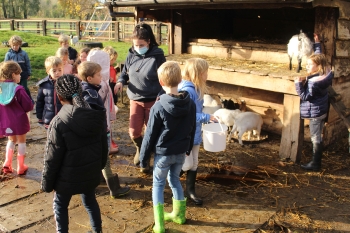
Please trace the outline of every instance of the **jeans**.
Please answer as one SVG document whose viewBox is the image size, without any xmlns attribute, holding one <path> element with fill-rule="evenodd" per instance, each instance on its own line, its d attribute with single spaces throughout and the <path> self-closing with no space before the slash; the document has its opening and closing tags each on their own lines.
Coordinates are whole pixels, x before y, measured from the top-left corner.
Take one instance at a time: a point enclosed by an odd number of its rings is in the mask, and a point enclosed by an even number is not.
<svg viewBox="0 0 350 233">
<path fill-rule="evenodd" d="M 319 118 L 313 118 L 309 119 L 310 121 L 309 126 L 310 130 L 310 134 L 311 140 L 313 144 L 320 144 L 322 141 L 322 132 L 325 121 L 326 115 L 323 116 Z"/>
<path fill-rule="evenodd" d="M 19 85 L 23 86 L 26 92 L 32 101 L 34 103 L 33 99 L 32 99 L 30 91 L 28 87 L 27 80 L 28 79 L 24 78 L 22 80 L 21 78 Z"/>
<path fill-rule="evenodd" d="M 56 222 L 56 232 L 63 233 L 68 233 L 69 218 L 68 215 L 68 208 L 72 195 L 70 194 L 60 194 L 55 191 L 54 196 L 53 205 L 54 215 Z M 94 231 L 102 231 L 102 223 L 100 209 L 97 201 L 95 197 L 95 190 L 91 190 L 82 194 L 81 195 L 82 202 L 89 215 L 90 221 L 91 226 Z"/>
<path fill-rule="evenodd" d="M 182 167 L 185 159 L 185 153 L 181 154 L 168 156 L 156 155 L 154 157 L 153 180 L 153 184 L 152 195 L 153 205 L 164 204 L 164 190 L 166 181 L 166 177 L 167 178 L 175 200 L 184 200 L 184 193 L 181 184 L 179 176 Z"/>
</svg>

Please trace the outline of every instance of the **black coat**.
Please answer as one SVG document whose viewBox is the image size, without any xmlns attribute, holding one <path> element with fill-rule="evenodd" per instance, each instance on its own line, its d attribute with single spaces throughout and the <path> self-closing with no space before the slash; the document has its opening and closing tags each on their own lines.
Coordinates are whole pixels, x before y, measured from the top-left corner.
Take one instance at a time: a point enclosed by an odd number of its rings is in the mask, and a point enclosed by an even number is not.
<svg viewBox="0 0 350 233">
<path fill-rule="evenodd" d="M 104 109 L 98 110 L 83 108 L 79 108 L 75 106 L 65 104 L 60 111 L 53 119 L 48 130 L 48 137 L 44 157 L 44 164 L 41 187 L 43 191 L 50 192 L 54 190 L 59 193 L 73 194 L 78 194 L 93 190 L 99 185 L 101 171 L 104 167 L 106 163 L 108 153 L 106 128 L 104 126 L 105 118 L 106 114 Z"/>
<path fill-rule="evenodd" d="M 59 100 L 54 88 L 54 81 L 48 76 L 36 83 L 36 85 L 39 87 L 38 92 L 36 106 L 36 115 L 38 119 L 43 121 L 44 124 L 49 125 L 54 116 L 59 112 L 62 106 L 62 105 Z"/>
</svg>

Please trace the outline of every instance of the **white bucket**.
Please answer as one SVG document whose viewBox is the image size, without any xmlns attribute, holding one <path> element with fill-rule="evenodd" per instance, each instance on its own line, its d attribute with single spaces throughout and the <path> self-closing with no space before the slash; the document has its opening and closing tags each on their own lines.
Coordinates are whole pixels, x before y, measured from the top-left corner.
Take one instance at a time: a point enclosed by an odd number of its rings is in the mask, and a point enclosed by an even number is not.
<svg viewBox="0 0 350 233">
<path fill-rule="evenodd" d="M 209 123 L 211 124 L 206 124 L 202 127 L 203 131 L 203 145 L 205 150 L 208 151 L 213 152 L 217 152 L 224 151 L 226 148 L 227 128 L 227 126 L 223 124 L 217 123 Z"/>
</svg>

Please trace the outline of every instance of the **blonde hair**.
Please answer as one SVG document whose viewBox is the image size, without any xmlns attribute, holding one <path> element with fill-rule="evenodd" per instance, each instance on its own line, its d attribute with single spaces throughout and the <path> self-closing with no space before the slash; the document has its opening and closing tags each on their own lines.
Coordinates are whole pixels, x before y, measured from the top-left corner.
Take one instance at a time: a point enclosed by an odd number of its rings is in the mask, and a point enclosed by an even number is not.
<svg viewBox="0 0 350 233">
<path fill-rule="evenodd" d="M 13 80 L 12 74 L 19 74 L 23 71 L 22 70 L 20 66 L 17 62 L 11 61 L 5 61 L 0 63 L 0 81 L 11 80 Z"/>
<path fill-rule="evenodd" d="M 11 37 L 8 42 L 10 46 L 17 45 L 21 46 L 22 44 L 22 38 L 19 36 L 15 35 Z"/>
<path fill-rule="evenodd" d="M 64 48 L 63 47 L 59 48 L 56 52 L 56 57 L 58 57 L 62 58 L 64 56 L 69 56 L 69 53 L 67 48 Z"/>
<path fill-rule="evenodd" d="M 208 88 L 206 84 L 206 80 L 203 80 L 201 76 L 203 75 L 203 73 L 208 71 L 209 67 L 207 61 L 201 58 L 192 58 L 187 60 L 186 60 L 184 69 L 182 73 L 182 78 L 185 80 L 190 81 L 194 84 L 196 92 L 198 93 L 199 99 L 198 97 L 199 100 L 203 99 L 204 94 L 208 92 Z"/>
<path fill-rule="evenodd" d="M 313 74 L 319 73 L 317 74 L 322 75 L 323 75 L 327 73 L 329 70 L 329 68 L 327 64 L 327 60 L 324 54 L 312 54 L 309 58 L 309 60 L 313 61 L 317 66 L 318 67 L 318 71 L 314 73 Z"/>
<path fill-rule="evenodd" d="M 101 71 L 102 70 L 101 66 L 97 63 L 89 61 L 88 61 L 81 63 L 78 67 L 78 75 L 80 79 L 87 82 L 87 77 L 91 76 L 91 77 L 95 75 L 96 73 Z"/>
<path fill-rule="evenodd" d="M 103 51 L 107 52 L 109 54 L 110 60 L 111 60 L 117 57 L 118 55 L 117 51 L 111 46 L 108 46 L 104 48 Z"/>
<path fill-rule="evenodd" d="M 65 43 L 67 43 L 69 40 L 70 39 L 67 35 L 61 34 L 58 39 L 58 40 L 60 44 Z"/>
<path fill-rule="evenodd" d="M 180 83 L 182 78 L 181 75 L 181 69 L 177 62 L 172 61 L 168 61 L 164 63 L 158 68 L 157 72 L 159 80 L 161 80 L 165 86 L 170 87 L 177 87 L 179 83 Z"/>
<path fill-rule="evenodd" d="M 47 57 L 45 61 L 45 65 L 46 71 L 49 71 L 51 68 L 59 66 L 62 66 L 63 64 L 62 60 L 58 57 L 54 56 L 50 56 L 48 57 Z"/>
</svg>

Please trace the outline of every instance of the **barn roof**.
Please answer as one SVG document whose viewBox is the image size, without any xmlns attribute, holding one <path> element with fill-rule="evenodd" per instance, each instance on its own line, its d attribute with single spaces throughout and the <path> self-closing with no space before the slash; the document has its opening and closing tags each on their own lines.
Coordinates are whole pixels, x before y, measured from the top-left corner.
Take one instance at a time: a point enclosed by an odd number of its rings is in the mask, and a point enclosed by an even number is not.
<svg viewBox="0 0 350 233">
<path fill-rule="evenodd" d="M 271 4 L 302 3 L 309 3 L 314 0 L 111 0 L 111 5 L 116 6 L 124 7 L 129 6 L 152 7 L 159 8 L 165 8 L 177 6 L 179 7 L 200 6 L 214 6 L 232 4 L 262 4 L 266 3 Z"/>
</svg>

